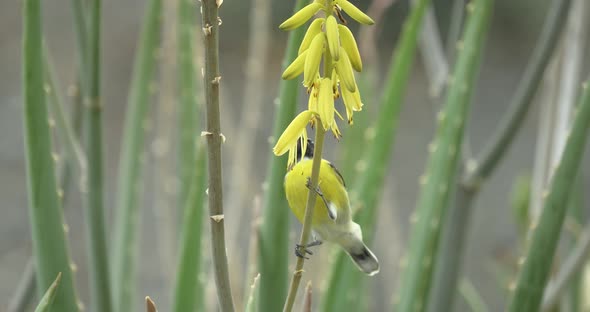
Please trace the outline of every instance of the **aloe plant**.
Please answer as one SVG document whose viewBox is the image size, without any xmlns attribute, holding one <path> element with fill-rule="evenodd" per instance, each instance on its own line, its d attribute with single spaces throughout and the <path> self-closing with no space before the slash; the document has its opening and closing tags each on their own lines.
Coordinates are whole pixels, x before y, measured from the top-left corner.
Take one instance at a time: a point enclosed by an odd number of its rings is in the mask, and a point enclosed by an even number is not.
<svg viewBox="0 0 590 312">
<path fill-rule="evenodd" d="M 114 310 L 119 312 L 132 311 L 135 293 L 136 274 L 135 270 L 138 245 L 137 239 L 139 218 L 138 208 L 141 195 L 141 157 L 144 145 L 144 125 L 148 112 L 150 93 L 150 85 L 152 81 L 156 62 L 156 53 L 158 46 L 161 20 L 160 16 L 162 4 L 160 0 L 151 0 L 148 5 L 142 28 L 128 101 L 119 170 L 119 191 L 116 209 L 116 219 L 114 238 L 113 265 L 111 285 L 114 302 Z"/>
<path fill-rule="evenodd" d="M 282 182 L 284 177 L 287 160 L 283 158 L 271 157 L 267 171 L 267 177 L 265 183 L 268 187 L 264 193 L 262 219 L 258 244 L 258 270 L 261 276 L 260 281 L 260 296 L 259 311 L 281 311 L 287 293 L 289 242 L 288 236 L 289 230 L 289 211 Z M 280 84 L 279 98 L 273 130 L 273 138 L 276 140 L 296 114 L 299 82 L 295 80 L 283 80 Z M 305 29 L 302 27 L 290 32 L 285 55 L 283 59 L 282 68 L 284 69 L 297 57 L 299 45 L 303 37 Z M 298 0 L 293 11 L 298 12 L 306 4 L 306 0 Z"/>
<path fill-rule="evenodd" d="M 202 284 L 199 278 L 201 266 L 201 242 L 203 222 L 203 209 L 205 200 L 206 180 L 206 161 L 204 151 L 204 146 L 199 147 L 198 157 L 195 164 L 192 169 L 195 173 L 185 205 L 180 247 L 179 262 L 176 278 L 176 285 L 174 293 L 174 304 L 173 311 L 192 311 L 204 309 L 203 298 L 204 300 Z"/>
<path fill-rule="evenodd" d="M 460 152 L 465 124 L 468 116 L 470 99 L 478 67 L 489 18 L 492 8 L 493 0 L 475 0 L 469 7 L 470 11 L 463 36 L 462 42 L 448 91 L 445 106 L 439 114 L 437 131 L 434 140 L 429 146 L 430 155 L 426 171 L 419 181 L 422 186 L 415 212 L 412 218 L 413 227 L 409 247 L 409 254 L 403 261 L 404 270 L 400 284 L 396 307 L 396 311 L 422 311 L 426 309 L 439 237 L 441 230 L 441 220 L 444 220 L 448 204 L 449 195 L 452 190 L 449 186 L 454 184 L 456 169 L 460 160 Z"/>
<path fill-rule="evenodd" d="M 78 311 L 77 300 L 74 288 L 66 239 L 63 226 L 64 221 L 61 201 L 58 195 L 55 176 L 54 162 L 51 155 L 52 151 L 52 144 L 48 122 L 45 92 L 43 86 L 44 69 L 42 52 L 41 11 L 40 0 L 28 0 L 24 2 L 23 47 L 24 56 L 23 65 L 23 82 L 25 151 L 26 159 L 29 211 L 37 273 L 37 288 L 44 292 L 51 285 L 58 273 L 62 272 L 62 286 L 56 294 L 54 304 L 55 310 L 66 311 Z"/>
<path fill-rule="evenodd" d="M 41 299 L 35 310 L 35 312 L 46 312 L 50 311 L 58 289 L 60 284 L 62 275 L 60 271 L 54 281 L 44 294 Z"/>
<path fill-rule="evenodd" d="M 556 47 L 561 32 L 564 26 L 571 0 L 555 0 L 550 7 L 538 40 L 533 50 L 518 86 L 510 101 L 510 105 L 485 145 L 477 160 L 469 160 L 461 177 L 455 196 L 455 204 L 452 208 L 447 219 L 441 240 L 441 251 L 437 258 L 437 270 L 431 299 L 432 311 L 452 309 L 452 303 L 457 286 L 458 274 L 461 263 L 465 238 L 468 237 L 467 229 L 473 209 L 472 204 L 484 183 L 494 171 L 510 147 L 530 109 L 534 95 L 539 87 L 543 74 Z M 476 166 L 467 166 L 471 164 Z"/>
<path fill-rule="evenodd" d="M 422 18 L 430 1 L 426 0 L 421 0 L 412 10 L 404 25 L 399 45 L 396 50 L 390 67 L 386 84 L 386 89 L 383 96 L 381 109 L 375 130 L 375 136 L 366 155 L 364 155 L 363 162 L 371 165 L 364 171 L 360 175 L 353 186 L 351 194 L 351 203 L 353 207 L 362 207 L 355 219 L 364 230 L 364 239 L 367 243 L 372 241 L 377 206 L 382 190 L 386 169 L 394 141 L 394 136 L 398 118 L 406 87 L 415 55 Z M 351 311 L 363 309 L 359 306 L 358 296 L 363 288 L 363 281 L 365 277 L 352 266 L 345 254 L 340 253 L 334 263 L 330 277 L 329 286 L 321 304 L 323 311 L 339 310 L 343 309 Z"/>
<path fill-rule="evenodd" d="M 190 0 L 178 0 L 178 22 L 177 26 L 178 32 L 177 36 L 178 52 L 177 58 L 178 64 L 179 120 L 179 132 L 180 136 L 179 147 L 179 172 L 181 189 L 179 197 L 179 207 L 180 211 L 184 210 L 194 176 L 196 173 L 194 169 L 197 151 L 196 136 L 200 133 L 199 123 L 199 106 L 202 105 L 202 98 L 201 94 L 202 87 L 198 79 L 197 74 L 198 69 L 194 61 L 194 55 L 196 52 L 194 48 L 197 37 L 196 26 L 195 3 Z"/>
<path fill-rule="evenodd" d="M 576 175 L 581 160 L 590 125 L 590 92 L 587 81 L 584 85 L 577 112 L 560 161 L 554 173 L 544 201 L 542 212 L 540 218 L 533 231 L 532 238 L 529 248 L 523 260 L 522 268 L 520 272 L 514 293 L 508 311 L 538 311 L 543 297 L 543 293 L 550 273 L 555 252 L 566 212 L 567 205 L 564 205 L 568 198 L 575 180 L 571 178 Z"/>
<path fill-rule="evenodd" d="M 180 161 L 179 172 L 181 187 L 179 198 L 179 206 L 184 215 L 183 220 L 179 257 L 179 263 L 176 276 L 176 284 L 173 296 L 173 311 L 190 311 L 201 310 L 205 309 L 203 284 L 199 277 L 201 273 L 201 241 L 203 230 L 203 214 L 206 184 L 206 162 L 203 144 L 197 144 L 199 125 L 199 119 L 200 93 L 201 89 L 196 76 L 196 67 L 194 63 L 194 46 L 197 36 L 196 31 L 196 17 L 194 13 L 194 2 L 185 0 L 178 0 L 178 54 L 179 74 L 178 79 L 180 100 L 179 119 L 179 132 L 180 138 L 179 151 Z"/>
</svg>

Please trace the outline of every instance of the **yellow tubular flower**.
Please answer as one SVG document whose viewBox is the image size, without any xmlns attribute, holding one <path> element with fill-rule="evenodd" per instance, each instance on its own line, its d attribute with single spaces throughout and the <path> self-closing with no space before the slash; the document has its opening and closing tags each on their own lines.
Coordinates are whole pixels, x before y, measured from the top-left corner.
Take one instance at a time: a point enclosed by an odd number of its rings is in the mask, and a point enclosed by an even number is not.
<svg viewBox="0 0 590 312">
<path fill-rule="evenodd" d="M 304 86 L 309 88 L 317 76 L 319 69 L 320 62 L 323 54 L 323 50 L 325 41 L 325 33 L 321 32 L 315 36 L 310 45 L 307 52 L 307 56 L 305 61 L 304 72 Z"/>
<path fill-rule="evenodd" d="M 347 119 L 349 124 L 352 124 L 353 122 L 352 116 L 354 111 L 361 111 L 363 105 L 358 90 L 355 92 L 350 92 L 345 88 L 341 87 L 342 97 L 346 110 Z"/>
<path fill-rule="evenodd" d="M 338 61 L 340 58 L 340 45 L 338 31 L 338 26 L 335 16 L 331 15 L 326 18 L 326 24 L 325 29 L 328 47 L 331 56 L 334 61 Z"/>
<path fill-rule="evenodd" d="M 322 3 L 314 2 L 304 7 L 280 25 L 279 28 L 283 30 L 291 30 L 297 28 L 305 23 L 323 7 Z"/>
<path fill-rule="evenodd" d="M 340 8 L 346 12 L 350 17 L 354 19 L 358 22 L 362 24 L 369 25 L 373 25 L 374 21 L 367 15 L 347 0 L 336 0 L 336 4 L 340 6 Z"/>
<path fill-rule="evenodd" d="M 311 42 L 317 34 L 321 32 L 321 28 L 325 20 L 324 18 L 317 18 L 312 22 L 308 28 L 300 45 L 299 49 L 298 54 L 301 54 L 308 49 L 311 43 Z"/>
<path fill-rule="evenodd" d="M 347 54 L 342 47 L 340 47 L 341 53 L 340 51 L 341 57 L 339 61 L 335 63 L 335 68 L 339 78 L 341 82 L 349 92 L 355 92 L 357 88 L 356 83 L 350 61 Z"/>
<path fill-rule="evenodd" d="M 277 157 L 289 151 L 288 166 L 292 166 L 296 160 L 297 140 L 301 138 L 304 143 L 304 147 L 307 142 L 307 134 L 306 127 L 310 120 L 317 113 L 307 110 L 298 115 L 289 125 L 281 135 L 273 149 L 273 152 Z M 305 153 L 305 148 L 303 149 L 303 153 Z"/>
<path fill-rule="evenodd" d="M 304 67 L 307 54 L 307 51 L 305 51 L 296 58 L 285 70 L 282 75 L 282 79 L 286 80 L 290 80 L 295 78 L 301 74 L 304 70 Z"/>
<path fill-rule="evenodd" d="M 332 82 L 330 78 L 322 78 L 320 81 L 318 101 L 318 111 L 324 130 L 331 128 L 334 123 L 334 100 L 333 95 Z"/>
<path fill-rule="evenodd" d="M 358 72 L 362 72 L 362 63 L 360 55 L 357 44 L 353 35 L 349 28 L 347 26 L 338 24 L 340 39 L 340 43 L 342 47 L 346 52 L 349 58 L 351 64 L 354 70 Z"/>
</svg>

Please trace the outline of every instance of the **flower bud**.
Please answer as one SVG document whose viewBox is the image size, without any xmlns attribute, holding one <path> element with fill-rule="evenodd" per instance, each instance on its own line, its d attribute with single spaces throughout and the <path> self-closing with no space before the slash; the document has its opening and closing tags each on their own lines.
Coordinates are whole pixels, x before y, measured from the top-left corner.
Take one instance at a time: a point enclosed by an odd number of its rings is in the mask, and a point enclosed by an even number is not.
<svg viewBox="0 0 590 312">
<path fill-rule="evenodd" d="M 305 23 L 323 7 L 322 3 L 314 2 L 304 7 L 280 25 L 279 28 L 283 30 L 291 30 L 297 28 Z"/>
</svg>

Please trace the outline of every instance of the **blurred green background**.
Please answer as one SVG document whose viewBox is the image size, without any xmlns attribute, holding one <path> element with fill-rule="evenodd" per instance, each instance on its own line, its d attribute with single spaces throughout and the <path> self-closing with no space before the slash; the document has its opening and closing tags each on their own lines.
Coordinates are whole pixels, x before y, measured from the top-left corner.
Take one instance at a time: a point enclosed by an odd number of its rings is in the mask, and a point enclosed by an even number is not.
<svg viewBox="0 0 590 312">
<path fill-rule="evenodd" d="M 274 99 L 277 95 L 281 63 L 287 36 L 276 27 L 292 12 L 293 1 L 272 1 L 272 26 L 268 57 L 262 65 L 263 86 L 259 91 L 264 99 L 257 131 L 254 162 L 237 166 L 252 168 L 247 185 L 241 185 L 249 196 L 239 205 L 232 201 L 231 169 L 240 159 L 234 143 L 239 130 L 237 126 L 249 104 L 244 96 L 245 70 L 249 39 L 249 1 L 225 1 L 219 13 L 222 20 L 220 43 L 221 73 L 223 80 L 221 92 L 222 130 L 227 140 L 223 148 L 227 245 L 230 268 L 236 299 L 242 300 L 245 273 L 253 212 L 261 197 L 268 159 L 272 156 L 268 140 L 273 125 Z M 21 81 L 21 1 L 3 0 L 0 4 L 0 223 L 0 312 L 5 309 L 31 255 L 30 229 L 28 224 L 22 116 Z M 413 71 L 402 109 L 396 142 L 379 214 L 376 239 L 373 248 L 382 265 L 381 273 L 369 280 L 377 311 L 389 308 L 399 275 L 399 259 L 403 253 L 409 233 L 409 216 L 414 208 L 418 191 L 418 178 L 423 172 L 427 154 L 427 146 L 433 137 L 435 115 L 440 101 L 432 100 L 427 93 L 429 87 L 422 62 L 419 57 Z M 511 266 L 519 256 L 516 225 L 508 202 L 514 177 L 532 170 L 537 127 L 538 109 L 535 105 L 514 145 L 477 200 L 467 244 L 463 272 L 481 294 L 492 311 L 503 311 L 508 291 L 499 282 L 495 267 Z M 477 152 L 501 116 L 529 57 L 549 1 L 545 0 L 497 0 L 495 7 L 468 129 L 471 148 Z M 106 198 L 107 224 L 111 228 L 121 133 L 134 53 L 145 2 L 134 0 L 103 1 L 102 52 Z M 159 118 L 165 107 L 153 107 L 151 121 L 146 127 L 147 137 L 145 182 L 147 190 L 142 207 L 139 285 L 136 301 L 138 306 L 148 294 L 163 308 L 169 305 L 176 260 L 176 242 L 157 231 L 163 215 L 174 220 L 177 216 L 167 214 L 172 208 L 161 210 L 154 202 L 159 191 L 173 199 L 178 190 L 178 180 L 158 174 L 155 155 L 163 146 L 156 138 L 163 119 L 174 124 L 174 119 Z M 63 86 L 75 81 L 76 68 L 75 37 L 69 0 L 53 0 L 44 2 L 44 33 Z M 65 210 L 72 256 L 77 267 L 76 284 L 83 302 L 88 302 L 83 213 L 79 194 L 74 192 Z M 378 27 L 378 61 L 380 71 L 386 69 L 408 8 L 407 1 L 398 0 L 388 11 L 384 20 Z M 329 249 L 322 246 L 307 265 L 303 281 L 312 280 L 314 287 L 320 289 L 327 274 Z M 448 29 L 451 1 L 433 1 L 442 34 Z M 329 137 L 325 157 L 337 165 L 342 156 L 337 153 L 337 143 Z M 368 113 L 375 113 L 379 94 L 362 94 Z M 215 302 L 212 276 L 205 272 L 208 302 Z M 158 161 L 175 170 L 177 157 L 172 151 L 167 159 Z M 296 242 L 299 226 L 292 217 L 292 244 Z M 456 311 L 469 311 L 463 300 L 457 300 Z M 585 165 L 583 175 L 587 186 L 590 181 L 590 167 Z M 358 6 L 365 9 L 370 1 L 364 1 Z M 344 176 L 347 181 L 355 180 L 355 176 Z M 354 22 L 353 31 L 359 28 Z"/>
</svg>

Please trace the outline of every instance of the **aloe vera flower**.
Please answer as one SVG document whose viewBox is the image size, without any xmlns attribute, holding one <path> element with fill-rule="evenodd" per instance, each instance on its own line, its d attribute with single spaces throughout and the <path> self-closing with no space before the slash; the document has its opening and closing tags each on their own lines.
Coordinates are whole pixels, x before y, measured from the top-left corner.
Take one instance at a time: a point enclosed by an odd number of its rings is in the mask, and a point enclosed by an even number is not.
<svg viewBox="0 0 590 312">
<path fill-rule="evenodd" d="M 335 107 L 335 100 L 341 97 L 346 111 L 347 124 L 353 125 L 353 113 L 362 110 L 362 103 L 360 93 L 353 72 L 360 72 L 363 68 L 357 44 L 351 31 L 346 25 L 344 13 L 361 24 L 371 25 L 375 22 L 348 0 L 314 0 L 285 21 L 278 27 L 284 30 L 291 30 L 299 27 L 311 20 L 298 51 L 298 55 L 282 74 L 283 79 L 294 79 L 303 75 L 303 86 L 307 88 L 309 96 L 308 109 L 297 116 L 283 133 L 277 142 L 273 150 L 274 154 L 279 156 L 289 151 L 288 168 L 292 166 L 296 160 L 297 141 L 301 139 L 305 152 L 307 136 L 306 125 L 322 127 L 323 130 L 330 130 L 336 139 L 340 138 L 341 134 L 335 119 L 335 115 L 344 120 Z M 320 12 L 323 12 L 324 17 L 313 17 Z M 324 70 L 320 69 L 323 60 Z"/>
<path fill-rule="evenodd" d="M 289 152 L 288 163 L 289 168 L 296 163 L 297 140 L 301 140 L 302 144 L 302 154 L 305 154 L 307 146 L 307 132 L 306 128 L 316 113 L 310 110 L 306 110 L 296 116 L 281 135 L 274 147 L 273 152 L 276 156 L 280 156 L 284 154 L 288 151 Z"/>
</svg>

